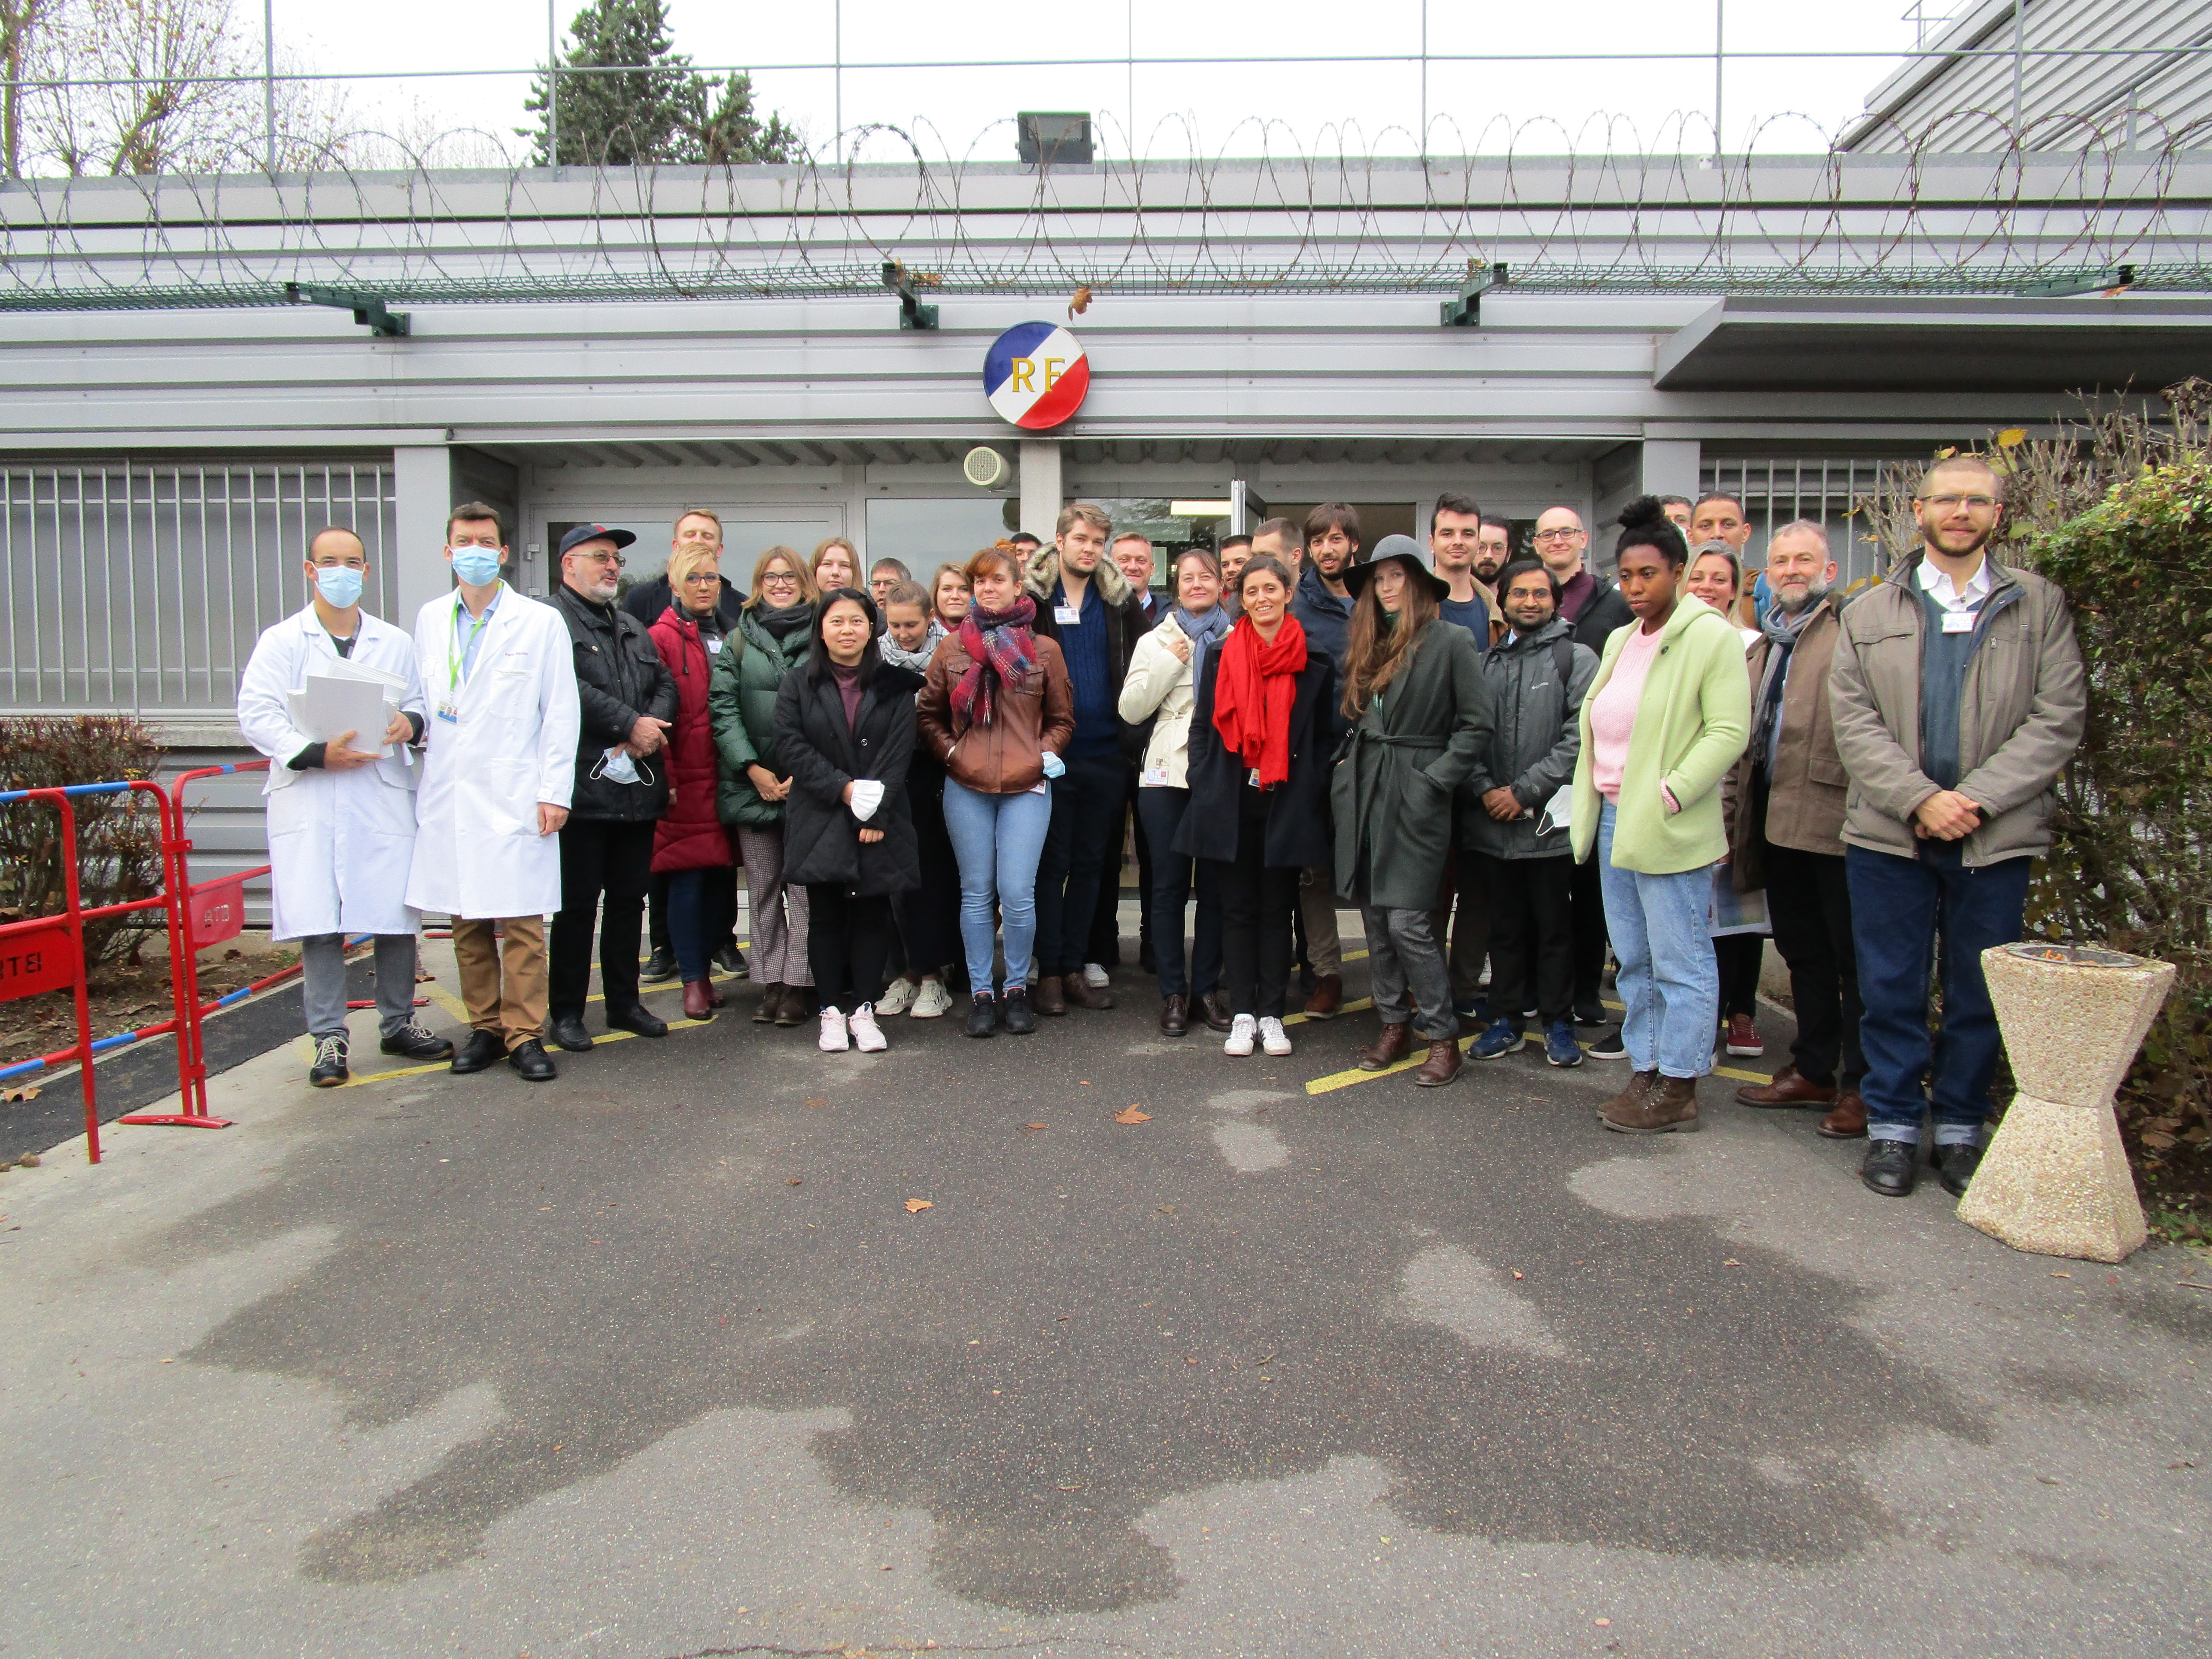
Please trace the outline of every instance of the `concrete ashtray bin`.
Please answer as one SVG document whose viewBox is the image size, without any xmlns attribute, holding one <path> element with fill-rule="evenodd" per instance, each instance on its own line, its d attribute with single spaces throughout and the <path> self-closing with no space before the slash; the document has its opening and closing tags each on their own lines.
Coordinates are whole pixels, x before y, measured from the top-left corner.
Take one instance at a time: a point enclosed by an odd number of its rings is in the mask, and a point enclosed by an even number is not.
<svg viewBox="0 0 2212 1659">
<path fill-rule="evenodd" d="M 2107 951 L 2019 943 L 1984 951 L 1983 968 L 2020 1091 L 1994 1135 L 1957 1214 L 1969 1224 L 2020 1250 L 2118 1263 L 2145 1242 L 2148 1229 L 2118 1128 L 2112 1097 L 2176 976 L 2173 965 Z"/>
</svg>

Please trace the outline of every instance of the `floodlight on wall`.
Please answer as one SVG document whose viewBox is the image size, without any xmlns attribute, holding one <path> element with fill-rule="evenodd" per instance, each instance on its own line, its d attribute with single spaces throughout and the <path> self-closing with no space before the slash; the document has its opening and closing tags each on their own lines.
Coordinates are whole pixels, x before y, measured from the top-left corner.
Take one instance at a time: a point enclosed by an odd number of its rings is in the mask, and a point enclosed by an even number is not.
<svg viewBox="0 0 2212 1659">
<path fill-rule="evenodd" d="M 1053 166 L 1088 165 L 1094 161 L 1094 149 L 1091 115 L 1087 112 L 1021 112 L 1017 116 L 1018 157 L 1024 163 L 1048 168 Z"/>
<path fill-rule="evenodd" d="M 970 483 L 979 488 L 988 489 L 1001 483 L 1008 475 L 1009 466 L 1005 456 L 989 447 L 976 447 L 967 452 L 963 463 L 963 475 Z"/>
</svg>

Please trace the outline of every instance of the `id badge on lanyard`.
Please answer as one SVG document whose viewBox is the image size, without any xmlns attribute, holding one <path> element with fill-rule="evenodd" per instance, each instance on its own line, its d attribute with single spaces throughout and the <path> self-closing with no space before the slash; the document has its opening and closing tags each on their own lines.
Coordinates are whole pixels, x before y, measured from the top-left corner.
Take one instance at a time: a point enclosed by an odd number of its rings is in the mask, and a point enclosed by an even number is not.
<svg viewBox="0 0 2212 1659">
<path fill-rule="evenodd" d="M 452 633 L 448 636 L 448 691 L 447 698 L 437 705 L 434 712 L 437 718 L 450 723 L 458 723 L 458 699 L 468 651 L 472 649 L 489 619 L 489 606 L 484 615 L 476 619 L 466 645 L 456 651 Z M 457 595 L 455 604 L 454 631 L 458 632 L 465 603 Z"/>
</svg>

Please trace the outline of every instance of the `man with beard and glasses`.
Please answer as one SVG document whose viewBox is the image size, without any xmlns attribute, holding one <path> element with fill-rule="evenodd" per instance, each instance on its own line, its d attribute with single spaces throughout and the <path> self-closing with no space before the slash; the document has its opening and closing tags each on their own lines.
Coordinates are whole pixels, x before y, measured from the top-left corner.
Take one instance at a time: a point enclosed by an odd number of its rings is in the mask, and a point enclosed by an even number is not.
<svg viewBox="0 0 2212 1659">
<path fill-rule="evenodd" d="M 1881 1195 L 1906 1196 L 1916 1182 L 1922 1118 L 1933 1099 L 1936 1174 L 1948 1192 L 1964 1194 L 1977 1167 L 2001 1040 L 1980 963 L 1983 950 L 2021 939 L 2032 859 L 2048 850 L 2056 781 L 2081 738 L 2087 709 L 2084 669 L 2063 592 L 2044 577 L 1998 564 L 1986 552 L 2002 514 L 2000 480 L 1983 459 L 1962 454 L 1940 461 L 1925 474 L 1913 503 L 1923 545 L 1844 611 L 1831 673 L 1830 701 L 1838 751 L 1850 781 L 1843 830 L 1861 997 L 1869 1143 L 1862 1180 Z M 1938 936 L 1942 939 L 1941 1036 L 1930 1042 L 1927 987 Z"/>
<path fill-rule="evenodd" d="M 1753 738 L 1729 781 L 1728 803 L 1733 885 L 1742 893 L 1763 890 L 1776 947 L 1790 969 L 1797 1031 L 1789 1061 L 1766 1083 L 1738 1089 L 1738 1103 L 1759 1109 L 1826 1107 L 1817 1132 L 1830 1138 L 1853 1139 L 1865 1134 L 1866 1110 L 1858 1090 L 1865 1068 L 1859 1040 L 1861 1010 L 1843 838 L 1846 784 L 1829 704 L 1830 672 L 1840 631 L 1841 602 L 1832 588 L 1838 571 L 1820 524 L 1799 520 L 1772 532 L 1766 556 L 1777 601 L 1747 658 L 1753 705 Z"/>
</svg>

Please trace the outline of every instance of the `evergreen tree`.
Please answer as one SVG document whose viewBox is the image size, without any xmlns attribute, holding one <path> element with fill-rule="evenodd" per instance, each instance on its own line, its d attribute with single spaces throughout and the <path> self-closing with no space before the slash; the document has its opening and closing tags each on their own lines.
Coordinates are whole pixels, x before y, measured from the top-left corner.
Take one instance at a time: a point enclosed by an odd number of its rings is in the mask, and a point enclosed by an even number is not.
<svg viewBox="0 0 2212 1659">
<path fill-rule="evenodd" d="M 558 155 L 551 154 L 546 76 L 538 78 L 524 108 L 539 117 L 538 127 L 520 133 L 532 139 L 537 165 L 715 164 L 791 160 L 800 150 L 797 134 L 772 112 L 764 123 L 755 112 L 749 76 L 703 76 L 691 68 L 690 56 L 675 52 L 664 0 L 590 0 L 571 21 L 563 68 L 626 69 L 635 72 L 561 76 L 555 117 Z"/>
</svg>

